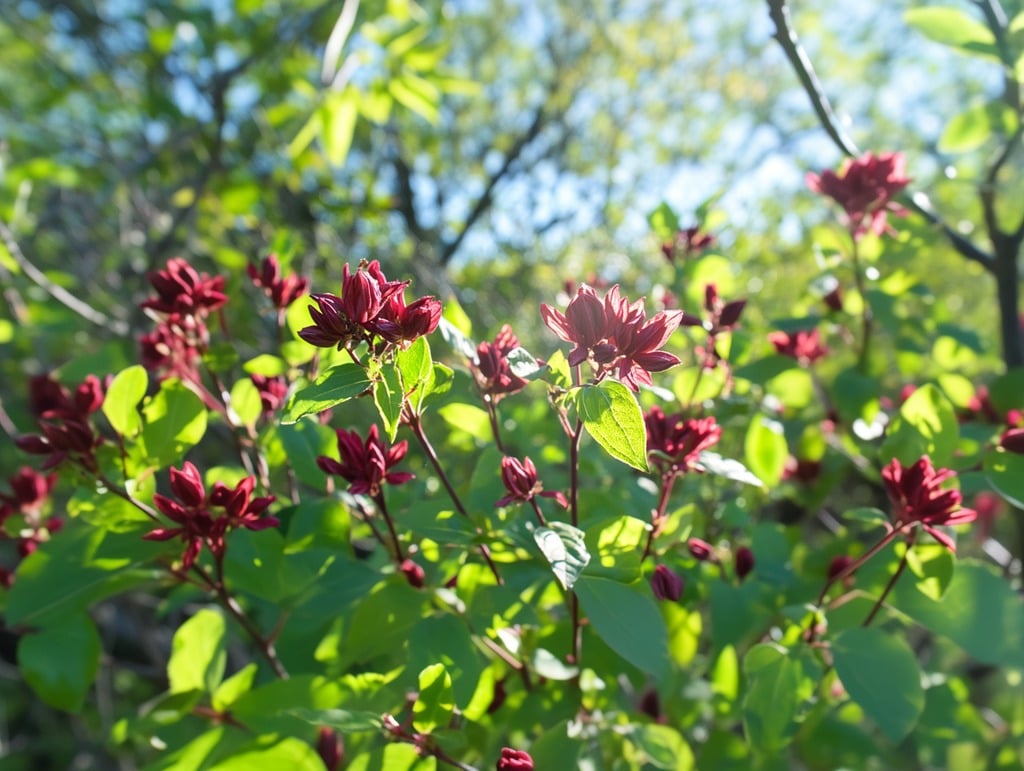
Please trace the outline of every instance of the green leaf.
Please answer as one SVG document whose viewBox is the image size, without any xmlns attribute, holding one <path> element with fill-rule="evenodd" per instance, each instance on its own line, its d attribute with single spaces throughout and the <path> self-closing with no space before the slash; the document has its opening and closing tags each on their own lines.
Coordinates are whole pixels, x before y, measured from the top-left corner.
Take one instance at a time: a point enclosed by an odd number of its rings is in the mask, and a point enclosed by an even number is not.
<svg viewBox="0 0 1024 771">
<path fill-rule="evenodd" d="M 631 741 L 641 749 L 655 768 L 673 771 L 688 771 L 695 767 L 695 759 L 692 751 L 682 735 L 675 729 L 667 725 L 645 724 L 635 726 L 628 735 Z"/>
<path fill-rule="evenodd" d="M 379 714 L 374 712 L 360 711 L 353 711 L 342 709 L 315 709 L 297 708 L 286 711 L 288 714 L 312 725 L 332 728 L 342 733 L 368 732 L 380 730 L 383 725 Z"/>
<path fill-rule="evenodd" d="M 436 729 L 448 726 L 455 707 L 451 677 L 443 664 L 433 664 L 420 671 L 418 678 L 419 688 L 417 700 L 413 706 L 413 724 L 417 731 L 429 733 Z"/>
<path fill-rule="evenodd" d="M 166 467 L 179 460 L 187 450 L 199 442 L 205 433 L 207 425 L 207 410 L 201 399 L 179 380 L 169 379 L 162 384 L 160 390 L 143 409 L 145 421 L 141 436 L 141 442 L 145 449 L 147 460 L 157 466 Z"/>
<path fill-rule="evenodd" d="M 327 160 L 333 166 L 341 166 L 345 162 L 351 146 L 358 115 L 358 92 L 349 87 L 340 92 L 334 91 L 328 92 L 320 108 L 321 138 Z"/>
<path fill-rule="evenodd" d="M 267 377 L 272 377 L 284 375 L 288 370 L 288 366 L 286 362 L 279 357 L 268 354 L 261 354 L 249 360 L 243 365 L 243 369 L 246 373 L 251 375 L 255 374 Z"/>
<path fill-rule="evenodd" d="M 931 40 L 938 43 L 958 49 L 962 52 L 999 58 L 993 33 L 983 24 L 959 8 L 930 6 L 910 9 L 903 14 L 905 22 Z"/>
<path fill-rule="evenodd" d="M 744 441 L 744 452 L 747 465 L 755 476 L 770 488 L 776 486 L 781 480 L 788 457 L 788 445 L 780 423 L 761 416 L 755 416 L 749 424 Z"/>
<path fill-rule="evenodd" d="M 251 690 L 258 668 L 257 664 L 250 663 L 221 683 L 212 694 L 211 703 L 214 709 L 222 712 L 227 710 L 244 694 Z"/>
<path fill-rule="evenodd" d="M 285 424 L 293 424 L 306 415 L 319 413 L 338 405 L 367 391 L 371 385 L 370 379 L 362 368 L 354 363 L 344 363 L 333 367 L 323 374 L 312 384 L 296 392 L 282 415 L 281 422 Z"/>
<path fill-rule="evenodd" d="M 119 434 L 125 437 L 134 437 L 142 428 L 142 420 L 138 407 L 148 388 L 148 374 L 142 366 L 136 365 L 123 370 L 116 375 L 108 388 L 103 402 L 102 409 L 112 428 Z"/>
<path fill-rule="evenodd" d="M 534 532 L 535 541 L 552 568 L 554 575 L 564 589 L 571 590 L 584 568 L 591 559 L 585 543 L 583 531 L 567 523 L 559 522 L 551 522 L 548 527 L 538 527 Z"/>
<path fill-rule="evenodd" d="M 221 682 L 226 664 L 226 624 L 223 615 L 218 611 L 211 609 L 201 609 L 177 629 L 173 638 L 171 655 L 168 663 L 167 670 L 171 694 L 197 690 L 207 693 L 213 693 Z"/>
<path fill-rule="evenodd" d="M 648 222 L 651 228 L 659 240 L 666 242 L 673 238 L 680 229 L 680 223 L 678 218 L 674 211 L 666 202 L 662 202 L 659 206 L 648 215 Z"/>
<path fill-rule="evenodd" d="M 921 682 L 921 673 L 915 655 L 904 639 L 874 627 L 854 627 L 841 633 L 831 645 L 835 669 L 846 691 L 891 741 L 898 742 L 908 735 L 916 724 L 924 708 L 924 692 Z"/>
<path fill-rule="evenodd" d="M 1024 667 L 1024 603 L 1008 582 L 982 564 L 962 559 L 940 601 L 928 596 L 914 583 L 898 582 L 891 595 L 893 606 L 932 632 L 946 636 L 982 663 L 1019 669 Z"/>
<path fill-rule="evenodd" d="M 871 507 L 857 507 L 843 512 L 841 518 L 848 522 L 854 522 L 869 526 L 878 526 L 883 525 L 889 521 L 889 517 L 884 512 L 877 508 Z"/>
<path fill-rule="evenodd" d="M 402 75 L 388 80 L 388 90 L 395 100 L 432 124 L 436 124 L 438 120 L 438 108 L 440 100 L 440 93 L 436 86 L 421 78 L 407 72 Z"/>
<path fill-rule="evenodd" d="M 253 382 L 246 377 L 237 381 L 232 388 L 230 394 L 230 404 L 241 425 L 253 426 L 262 414 L 262 402 L 259 391 Z"/>
<path fill-rule="evenodd" d="M 268 747 L 261 744 L 248 751 L 236 752 L 229 757 L 209 767 L 210 771 L 251 771 L 258 768 L 269 769 L 287 769 L 291 771 L 323 771 L 324 764 L 316 750 L 307 742 L 293 738 L 286 738 Z"/>
<path fill-rule="evenodd" d="M 489 443 L 493 441 L 493 435 L 490 423 L 490 419 L 486 411 L 474 405 L 459 403 L 449 403 L 438 409 L 438 413 L 452 429 L 464 431 L 482 442 Z"/>
<path fill-rule="evenodd" d="M 959 428 L 953 406 L 936 385 L 929 383 L 918 387 L 904 403 L 888 430 L 880 451 L 881 460 L 887 461 L 895 457 L 905 466 L 912 464 L 925 455 L 929 455 L 935 467 L 948 466 L 952 460 L 959 438 Z"/>
<path fill-rule="evenodd" d="M 595 386 L 585 386 L 576 390 L 576 407 L 585 429 L 600 446 L 613 457 L 641 471 L 647 471 L 646 444 L 646 429 L 641 409 L 635 395 L 625 386 L 615 381 L 605 381 Z"/>
<path fill-rule="evenodd" d="M 907 561 L 912 573 L 918 578 L 917 587 L 924 594 L 934 600 L 940 600 L 945 593 L 954 575 L 956 561 L 953 553 L 941 543 L 916 543 L 907 553 Z"/>
<path fill-rule="evenodd" d="M 664 620 L 658 609 L 647 585 L 642 582 L 627 585 L 604 578 L 585 575 L 580 576 L 574 588 L 581 607 L 595 633 L 613 650 L 634 666 L 657 677 L 665 675 L 669 670 L 668 635 Z"/>
<path fill-rule="evenodd" d="M 416 413 L 422 412 L 422 406 L 425 400 L 432 392 L 432 387 L 435 381 L 434 372 L 434 365 L 429 345 L 426 337 L 418 337 L 409 347 L 398 352 L 394 360 L 401 376 L 402 390 Z"/>
<path fill-rule="evenodd" d="M 986 453 L 984 461 L 984 470 L 986 478 L 994 489 L 1009 502 L 1016 507 L 1024 509 L 1024 455 L 1007 451 L 1000 448 L 992 448 Z"/>
<path fill-rule="evenodd" d="M 752 745 L 764 753 L 775 753 L 787 746 L 796 728 L 795 718 L 800 702 L 800 692 L 804 674 L 800 661 L 784 648 L 774 643 L 761 643 L 751 648 L 743 658 L 743 669 L 747 679 L 747 687 L 743 702 L 743 719 L 746 732 Z"/>
<path fill-rule="evenodd" d="M 17 654 L 18 666 L 24 679 L 47 705 L 70 712 L 80 711 L 98 670 L 101 648 L 99 635 L 91 619 L 84 612 L 63 617 L 39 631 L 26 634 L 19 640 Z"/>
<path fill-rule="evenodd" d="M 960 153 L 967 152 L 980 148 L 992 135 L 992 126 L 989 114 L 989 104 L 982 103 L 971 106 L 954 116 L 947 124 L 938 142 L 938 150 L 945 153 Z"/>
<path fill-rule="evenodd" d="M 719 454 L 707 451 L 701 451 L 698 457 L 697 468 L 705 472 L 731 480 L 759 487 L 764 486 L 764 482 L 739 461 L 723 457 Z"/>
<path fill-rule="evenodd" d="M 434 771 L 437 767 L 437 760 L 433 757 L 422 757 L 416 748 L 408 744 L 392 744 L 383 748 L 357 755 L 346 767 L 346 771 Z"/>
<path fill-rule="evenodd" d="M 373 392 L 374 401 L 383 424 L 389 442 L 394 442 L 399 428 L 403 400 L 403 391 L 399 373 L 396 367 L 384 366 L 380 373 L 380 379 L 374 383 Z"/>
</svg>

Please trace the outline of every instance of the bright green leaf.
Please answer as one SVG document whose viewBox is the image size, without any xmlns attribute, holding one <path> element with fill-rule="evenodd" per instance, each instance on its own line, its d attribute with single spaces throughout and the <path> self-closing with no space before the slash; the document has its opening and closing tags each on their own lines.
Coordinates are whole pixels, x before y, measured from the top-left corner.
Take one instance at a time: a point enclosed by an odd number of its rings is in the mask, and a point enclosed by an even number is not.
<svg viewBox="0 0 1024 771">
<path fill-rule="evenodd" d="M 885 461 L 895 457 L 906 467 L 925 455 L 929 455 L 935 467 L 949 466 L 959 439 L 959 430 L 954 407 L 936 385 L 929 383 L 918 387 L 903 404 L 888 430 L 880 451 L 881 458 Z"/>
<path fill-rule="evenodd" d="M 369 732 L 380 730 L 383 725 L 379 714 L 365 711 L 351 711 L 343 709 L 314 709 L 294 708 L 286 713 L 312 725 L 332 728 L 342 733 Z"/>
<path fill-rule="evenodd" d="M 989 450 L 985 456 L 984 463 L 985 475 L 992 487 L 1011 504 L 1019 508 L 1024 508 L 1024 455 L 994 448 Z"/>
<path fill-rule="evenodd" d="M 230 401 L 231 407 L 241 424 L 249 426 L 254 425 L 262 413 L 262 402 L 259 391 L 253 382 L 248 378 L 244 378 L 237 381 L 232 388 L 230 394 Z"/>
<path fill-rule="evenodd" d="M 932 41 L 958 49 L 963 52 L 998 57 L 993 34 L 985 25 L 961 9 L 950 7 L 930 6 L 911 9 L 905 12 L 904 19 L 907 24 L 917 30 Z"/>
<path fill-rule="evenodd" d="M 358 115 L 358 93 L 349 87 L 341 92 L 332 91 L 327 94 L 320 108 L 321 138 L 328 162 L 333 166 L 341 166 L 346 160 L 352 141 Z"/>
<path fill-rule="evenodd" d="M 172 640 L 172 650 L 167 669 L 171 693 L 178 693 L 199 690 L 205 693 L 213 693 L 221 681 L 226 663 L 226 625 L 224 616 L 218 611 L 204 607 L 178 628 Z"/>
<path fill-rule="evenodd" d="M 591 556 L 586 547 L 583 531 L 564 522 L 550 522 L 548 527 L 538 527 L 534 532 L 534 538 L 541 551 L 551 566 L 555 576 L 564 589 L 571 590 L 584 568 L 590 560 Z"/>
<path fill-rule="evenodd" d="M 761 416 L 755 416 L 749 424 L 744 441 L 744 452 L 747 465 L 755 476 L 770 488 L 776 486 L 782 477 L 789 454 L 787 442 L 780 423 Z"/>
<path fill-rule="evenodd" d="M 676 729 L 666 725 L 652 724 L 635 725 L 628 737 L 646 754 L 650 762 L 655 768 L 673 771 L 689 771 L 695 767 L 695 759 L 692 751 L 682 735 Z"/>
<path fill-rule="evenodd" d="M 236 700 L 251 690 L 258 668 L 257 664 L 250 663 L 221 683 L 212 694 L 211 704 L 216 711 L 227 711 Z"/>
<path fill-rule="evenodd" d="M 401 412 L 404 399 L 402 385 L 397 367 L 385 365 L 380 372 L 380 379 L 376 380 L 373 387 L 373 398 L 389 441 L 394 442 L 396 438 L 400 422 Z"/>
<path fill-rule="evenodd" d="M 306 415 L 317 414 L 358 396 L 370 388 L 371 382 L 365 371 L 354 363 L 344 363 L 331 368 L 323 374 L 312 384 L 298 391 L 291 399 L 281 419 L 284 424 L 294 423 Z"/>
<path fill-rule="evenodd" d="M 635 395 L 625 386 L 615 381 L 606 380 L 596 386 L 586 386 L 576 390 L 576 404 L 578 413 L 588 434 L 611 456 L 641 471 L 647 471 L 646 444 L 646 430 L 642 412 Z"/>
<path fill-rule="evenodd" d="M 207 425 L 207 410 L 201 399 L 180 381 L 169 379 L 162 384 L 160 390 L 143 409 L 145 424 L 141 436 L 141 442 L 145 449 L 147 459 L 155 465 L 166 467 L 179 460 L 187 450 L 199 442 L 205 433 Z"/>
<path fill-rule="evenodd" d="M 433 664 L 420 671 L 418 678 L 419 685 L 418 696 L 413 708 L 413 724 L 418 732 L 430 733 L 438 728 L 445 728 L 449 723 L 455 707 L 451 676 L 443 664 Z"/>
<path fill-rule="evenodd" d="M 324 765 L 316 749 L 307 742 L 294 738 L 286 738 L 268 747 L 259 745 L 247 751 L 238 752 L 208 768 L 212 771 L 252 771 L 252 769 L 287 769 L 291 771 L 323 771 Z"/>
<path fill-rule="evenodd" d="M 116 375 L 108 388 L 103 402 L 102 409 L 112 428 L 119 434 L 125 437 L 134 437 L 142 428 L 142 419 L 138 409 L 139 404 L 145 395 L 148 387 L 148 374 L 142 366 L 135 365 L 120 372 Z"/>
</svg>

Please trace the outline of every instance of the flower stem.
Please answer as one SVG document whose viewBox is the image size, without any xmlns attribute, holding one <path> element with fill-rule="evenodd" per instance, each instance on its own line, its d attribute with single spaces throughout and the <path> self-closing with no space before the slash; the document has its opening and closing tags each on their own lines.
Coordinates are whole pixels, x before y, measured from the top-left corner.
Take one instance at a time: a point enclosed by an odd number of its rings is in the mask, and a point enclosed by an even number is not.
<svg viewBox="0 0 1024 771">
<path fill-rule="evenodd" d="M 396 564 L 403 562 L 405 558 L 395 526 L 387 508 L 383 493 L 379 493 L 373 497 L 379 511 L 384 519 L 392 539 L 395 553 Z"/>
<path fill-rule="evenodd" d="M 885 600 L 906 567 L 908 563 L 908 556 L 916 538 L 917 530 L 915 529 L 908 534 L 906 544 L 906 549 L 900 562 L 896 570 L 892 576 L 869 614 L 862 623 L 862 626 L 869 626 L 881 608 Z"/>
<path fill-rule="evenodd" d="M 641 557 L 641 562 L 645 561 L 647 557 L 651 555 L 654 540 L 660 532 L 664 522 L 665 516 L 665 512 L 677 475 L 671 473 L 662 476 L 662 485 L 657 506 L 652 515 L 652 525 L 650 529 L 644 551 Z"/>
<path fill-rule="evenodd" d="M 408 422 L 413 432 L 446 490 L 457 512 L 465 518 L 470 519 L 469 515 L 442 466 L 436 452 L 425 433 L 419 415 L 413 415 Z M 491 571 L 499 585 L 503 585 L 503 581 L 491 557 L 487 544 L 479 544 L 479 550 L 481 555 Z M 496 425 L 493 431 L 496 439 L 498 435 Z M 481 528 L 476 527 L 477 534 L 482 534 Z"/>
<path fill-rule="evenodd" d="M 851 231 L 853 245 L 851 254 L 853 263 L 855 283 L 862 303 L 861 324 L 862 328 L 860 348 L 858 354 L 858 371 L 864 374 L 867 369 L 867 359 L 869 352 L 873 323 L 873 315 L 871 306 L 866 293 L 863 270 L 861 265 L 859 251 L 859 241 L 856 233 Z"/>
<path fill-rule="evenodd" d="M 493 397 L 485 394 L 484 398 L 496 447 L 503 455 L 506 454 L 500 435 L 499 425 L 497 417 L 496 406 Z"/>
</svg>

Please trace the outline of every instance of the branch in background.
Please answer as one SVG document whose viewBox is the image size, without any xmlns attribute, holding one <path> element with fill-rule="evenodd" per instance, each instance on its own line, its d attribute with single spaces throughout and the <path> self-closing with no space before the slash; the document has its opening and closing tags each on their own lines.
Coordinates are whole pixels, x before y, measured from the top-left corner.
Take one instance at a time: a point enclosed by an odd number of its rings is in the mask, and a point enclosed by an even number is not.
<svg viewBox="0 0 1024 771">
<path fill-rule="evenodd" d="M 768 0 L 769 14 L 776 27 L 775 37 L 795 71 L 823 128 L 839 150 L 848 156 L 855 157 L 860 153 L 851 138 L 843 131 L 810 61 L 800 44 L 790 22 L 789 8 L 785 0 Z M 948 225 L 931 207 L 927 197 L 919 192 L 908 197 L 910 207 L 931 224 L 940 228 L 946 238 L 963 257 L 979 263 L 989 271 L 993 272 L 995 256 L 980 248 Z"/>
<path fill-rule="evenodd" d="M 109 317 L 67 290 L 51 281 L 25 257 L 12 232 L 4 222 L 0 221 L 0 236 L 12 258 L 26 276 L 53 298 L 71 310 L 92 323 L 108 329 L 117 335 L 123 336 L 128 334 L 129 326 L 123 321 Z"/>
</svg>

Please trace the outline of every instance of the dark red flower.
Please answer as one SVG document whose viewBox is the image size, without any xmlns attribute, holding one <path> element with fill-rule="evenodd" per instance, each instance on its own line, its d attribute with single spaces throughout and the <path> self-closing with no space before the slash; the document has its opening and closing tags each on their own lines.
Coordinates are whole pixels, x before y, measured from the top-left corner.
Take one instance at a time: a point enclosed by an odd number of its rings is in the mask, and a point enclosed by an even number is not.
<svg viewBox="0 0 1024 771">
<path fill-rule="evenodd" d="M 843 306 L 842 289 L 840 284 L 837 283 L 832 289 L 823 296 L 823 302 L 830 311 L 839 312 L 843 310 Z"/>
<path fill-rule="evenodd" d="M 778 331 L 769 334 L 768 338 L 778 353 L 795 359 L 803 365 L 811 364 L 824 356 L 828 353 L 828 349 L 821 344 L 819 331 L 814 329 L 809 331 L 799 330 L 793 333 L 789 333 Z"/>
<path fill-rule="evenodd" d="M 515 501 L 528 502 L 538 495 L 553 498 L 564 508 L 568 507 L 568 501 L 561 492 L 543 491 L 543 485 L 539 480 L 535 465 L 529 457 L 525 457 L 522 461 L 510 456 L 504 456 L 501 462 L 501 478 L 508 494 L 494 503 L 496 507 L 506 506 Z"/>
<path fill-rule="evenodd" d="M 663 564 L 659 564 L 655 569 L 651 577 L 650 582 L 653 593 L 658 600 L 675 602 L 679 600 L 684 586 L 682 577 Z"/>
<path fill-rule="evenodd" d="M 36 517 L 47 500 L 57 481 L 57 474 L 44 475 L 27 466 L 22 466 L 16 474 L 8 479 L 11 490 L 10 494 L 0 494 L 0 523 L 11 514 L 17 512 L 29 517 Z"/>
<path fill-rule="evenodd" d="M 490 397 L 496 402 L 504 396 L 518 392 L 528 385 L 528 381 L 514 374 L 511 370 L 507 356 L 520 346 L 519 340 L 507 323 L 499 331 L 493 342 L 481 342 L 477 348 L 477 361 L 470 366 L 476 381 L 482 393 Z"/>
<path fill-rule="evenodd" d="M 442 304 L 432 296 L 420 297 L 408 306 L 405 303 L 403 292 L 398 292 L 385 302 L 378 315 L 369 326 L 372 330 L 391 343 L 406 343 L 433 332 L 438 325 L 442 314 Z"/>
<path fill-rule="evenodd" d="M 698 226 L 694 225 L 677 232 L 671 240 L 662 244 L 661 249 L 667 259 L 674 263 L 677 258 L 685 259 L 699 254 L 715 245 L 715 236 L 702 232 Z"/>
<path fill-rule="evenodd" d="M 414 477 L 412 473 L 388 470 L 404 458 L 409 444 L 403 440 L 390 447 L 380 438 L 377 426 L 371 425 L 365 442 L 356 430 L 338 429 L 336 433 L 340 462 L 325 456 L 317 457 L 318 467 L 327 474 L 338 475 L 350 482 L 349 492 L 353 494 L 365 494 L 376 497 L 385 483 L 395 485 L 405 483 Z"/>
<path fill-rule="evenodd" d="M 334 729 L 326 727 L 318 728 L 317 752 L 327 771 L 337 771 L 344 759 L 344 745 L 341 735 Z"/>
<path fill-rule="evenodd" d="M 149 279 L 158 295 L 143 302 L 141 307 L 165 314 L 179 314 L 195 316 L 201 318 L 223 306 L 229 300 L 224 292 L 224 280 L 222 276 L 211 277 L 207 274 L 198 272 L 183 258 L 171 258 L 164 269 L 150 274 Z"/>
<path fill-rule="evenodd" d="M 855 560 L 847 555 L 838 555 L 830 561 L 827 571 L 827 579 L 831 581 L 848 569 Z"/>
<path fill-rule="evenodd" d="M 276 308 L 283 310 L 308 291 L 309 284 L 308 280 L 295 274 L 291 274 L 286 277 L 282 277 L 279 261 L 276 254 L 271 254 L 264 258 L 259 268 L 252 264 L 248 264 L 248 272 L 255 286 L 262 288 Z"/>
<path fill-rule="evenodd" d="M 788 480 L 794 480 L 806 484 L 810 484 L 816 481 L 820 475 L 822 467 L 821 461 L 817 460 L 799 459 L 790 455 L 786 462 L 783 473 L 783 479 Z"/>
<path fill-rule="evenodd" d="M 534 767 L 534 763 L 532 758 L 527 752 L 506 747 L 501 750 L 501 754 L 497 762 L 496 767 L 497 771 L 533 771 Z"/>
<path fill-rule="evenodd" d="M 941 488 L 944 482 L 956 475 L 951 469 L 935 469 L 929 457 L 924 456 L 906 469 L 895 457 L 881 472 L 889 498 L 893 505 L 894 529 L 899 530 L 918 524 L 943 545 L 955 553 L 955 544 L 952 538 L 937 527 L 972 522 L 977 516 L 977 511 L 961 507 L 962 497 L 958 490 Z"/>
<path fill-rule="evenodd" d="M 283 405 L 288 393 L 289 386 L 284 377 L 278 376 L 272 377 L 254 374 L 249 377 L 259 392 L 263 414 L 269 415 L 275 412 Z"/>
<path fill-rule="evenodd" d="M 721 429 L 713 417 L 687 419 L 680 413 L 666 415 L 660 407 L 654 406 L 644 415 L 647 437 L 647 452 L 652 464 L 663 474 L 669 473 L 676 474 L 696 470 L 700 453 L 717 443 L 721 436 Z"/>
<path fill-rule="evenodd" d="M 1011 452 L 1018 454 L 1024 454 L 1024 428 L 1010 428 L 1003 432 L 999 441 L 999 446 Z"/>
<path fill-rule="evenodd" d="M 734 568 L 738 579 L 742 582 L 748 576 L 755 566 L 755 559 L 752 550 L 745 546 L 741 546 L 736 550 Z"/>
<path fill-rule="evenodd" d="M 689 539 L 687 543 L 688 549 L 691 555 L 700 562 L 709 561 L 715 562 L 714 551 L 712 545 L 703 540 L 695 537 Z"/>
<path fill-rule="evenodd" d="M 870 231 L 880 235 L 887 230 L 886 212 L 891 212 L 900 216 L 905 215 L 905 210 L 894 202 L 894 197 L 906 187 L 911 180 L 905 176 L 905 157 L 900 153 L 887 153 L 879 155 L 866 153 L 859 158 L 845 160 L 838 174 L 828 169 L 819 174 L 807 173 L 806 180 L 811 190 L 833 198 L 843 209 L 845 223 L 853 236 L 857 238 Z"/>
<path fill-rule="evenodd" d="M 411 559 L 407 559 L 403 560 L 399 567 L 399 571 L 403 574 L 410 585 L 415 588 L 422 588 L 424 584 L 425 574 L 424 570 L 421 566 Z"/>
<path fill-rule="evenodd" d="M 569 303 L 564 314 L 545 304 L 541 304 L 541 315 L 546 325 L 562 340 L 575 344 L 568 357 L 569 366 L 577 366 L 590 359 L 597 368 L 599 377 L 614 371 L 621 382 L 635 391 L 642 384 L 652 384 L 650 373 L 666 370 L 680 361 L 675 355 L 659 350 L 679 325 L 682 318 L 682 311 L 662 311 L 646 320 L 643 299 L 631 303 L 621 296 L 617 285 L 612 287 L 602 301 L 590 286 L 583 285 Z"/>
<path fill-rule="evenodd" d="M 273 500 L 273 496 L 250 498 L 256 481 L 252 476 L 242 479 L 233 490 L 218 481 L 207 495 L 199 470 L 187 460 L 180 469 L 170 468 L 170 488 L 177 500 L 158 493 L 154 495 L 154 503 L 158 510 L 176 524 L 176 527 L 158 527 L 142 537 L 147 540 L 162 541 L 178 537 L 186 544 L 181 560 L 182 568 L 186 570 L 192 566 L 205 545 L 218 561 L 222 560 L 226 546 L 225 535 L 231 529 L 241 527 L 255 531 L 277 526 L 280 522 L 276 517 L 262 515 Z"/>
</svg>

